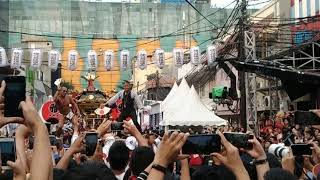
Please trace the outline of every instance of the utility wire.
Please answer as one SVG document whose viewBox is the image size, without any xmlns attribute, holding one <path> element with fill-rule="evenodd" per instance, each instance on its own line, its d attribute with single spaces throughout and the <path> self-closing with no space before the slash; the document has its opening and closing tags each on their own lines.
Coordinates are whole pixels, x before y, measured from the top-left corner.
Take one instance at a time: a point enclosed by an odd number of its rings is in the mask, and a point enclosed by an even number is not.
<svg viewBox="0 0 320 180">
<path fill-rule="evenodd" d="M 185 2 L 186 2 L 200 15 L 213 26 L 216 27 L 216 25 L 212 23 L 209 19 L 200 12 L 189 0 L 185 0 Z"/>
</svg>

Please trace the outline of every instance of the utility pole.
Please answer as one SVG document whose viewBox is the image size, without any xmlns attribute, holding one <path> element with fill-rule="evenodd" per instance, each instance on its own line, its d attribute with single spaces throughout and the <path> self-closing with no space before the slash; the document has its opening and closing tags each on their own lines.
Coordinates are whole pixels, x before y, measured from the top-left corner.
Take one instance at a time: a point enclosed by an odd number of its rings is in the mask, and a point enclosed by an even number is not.
<svg viewBox="0 0 320 180">
<path fill-rule="evenodd" d="M 246 23 L 246 7 L 247 5 L 246 0 L 241 0 L 241 6 L 240 4 L 241 11 L 241 15 L 239 21 L 239 32 L 238 55 L 238 60 L 244 62 L 245 60 L 245 55 L 244 42 L 245 38 L 244 34 Z M 247 117 L 246 96 L 245 71 L 239 71 L 238 73 L 240 84 L 240 96 L 241 94 L 240 103 L 240 122 L 242 129 L 243 127 L 246 132 L 247 128 Z"/>
<path fill-rule="evenodd" d="M 158 101 L 158 96 L 159 82 L 159 73 L 157 69 L 156 74 L 156 101 Z"/>
</svg>

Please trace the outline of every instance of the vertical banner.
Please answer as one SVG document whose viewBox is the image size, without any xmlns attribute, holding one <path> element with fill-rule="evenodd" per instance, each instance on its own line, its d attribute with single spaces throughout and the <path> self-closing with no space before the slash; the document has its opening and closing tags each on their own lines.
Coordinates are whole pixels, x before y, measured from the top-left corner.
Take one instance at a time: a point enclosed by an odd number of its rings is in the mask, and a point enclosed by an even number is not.
<svg viewBox="0 0 320 180">
<path fill-rule="evenodd" d="M 180 48 L 174 48 L 173 51 L 173 59 L 175 66 L 180 67 L 183 65 L 184 61 L 184 54 L 182 49 Z"/>
<path fill-rule="evenodd" d="M 164 50 L 162 49 L 157 49 L 155 52 L 154 58 L 156 66 L 160 69 L 164 68 L 165 64 L 165 59 Z"/>
<path fill-rule="evenodd" d="M 68 56 L 68 69 L 72 71 L 76 70 L 78 61 L 78 55 L 77 51 L 73 50 L 70 50 Z"/>
<path fill-rule="evenodd" d="M 23 55 L 23 51 L 22 49 L 14 48 L 12 51 L 11 62 L 10 64 L 11 68 L 20 68 L 22 61 Z"/>
<path fill-rule="evenodd" d="M 89 50 L 87 55 L 88 65 L 88 69 L 94 71 L 98 68 L 98 63 L 97 54 L 94 50 L 90 50 L 90 52 Z"/>
<path fill-rule="evenodd" d="M 113 68 L 114 60 L 114 54 L 113 50 L 107 50 L 106 52 L 105 50 L 104 57 L 104 66 L 107 71 L 109 71 Z"/>
<path fill-rule="evenodd" d="M 208 45 L 207 52 L 208 64 L 209 66 L 214 65 L 212 64 L 216 61 L 217 55 L 217 50 L 215 46 L 213 45 L 209 46 Z"/>
<path fill-rule="evenodd" d="M 190 59 L 192 64 L 196 66 L 200 64 L 200 50 L 198 46 L 194 47 L 193 46 L 190 50 Z"/>
<path fill-rule="evenodd" d="M 60 52 L 57 50 L 51 50 L 50 52 L 49 50 L 48 57 L 48 66 L 52 71 L 56 71 L 58 67 L 58 65 L 60 58 Z"/>
<path fill-rule="evenodd" d="M 40 49 L 32 49 L 31 51 L 30 58 L 31 60 L 30 67 L 32 70 L 36 70 L 40 68 L 42 61 L 42 53 Z"/>
<path fill-rule="evenodd" d="M 7 65 L 8 63 L 8 62 L 5 49 L 2 47 L 0 47 L 0 67 L 3 67 Z"/>
<path fill-rule="evenodd" d="M 120 54 L 120 66 L 121 70 L 123 70 L 124 71 L 129 69 L 130 67 L 130 55 L 128 50 L 122 50 Z"/>
<path fill-rule="evenodd" d="M 142 70 L 144 70 L 147 66 L 147 52 L 143 49 L 141 50 L 137 53 L 137 57 L 138 67 Z"/>
</svg>

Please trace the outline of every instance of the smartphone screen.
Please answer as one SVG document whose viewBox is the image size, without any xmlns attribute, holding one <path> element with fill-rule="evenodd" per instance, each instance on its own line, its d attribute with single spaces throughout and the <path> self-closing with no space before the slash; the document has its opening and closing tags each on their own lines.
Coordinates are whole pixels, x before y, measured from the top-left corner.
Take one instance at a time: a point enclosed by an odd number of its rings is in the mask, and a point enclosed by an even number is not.
<svg viewBox="0 0 320 180">
<path fill-rule="evenodd" d="M 251 149 L 253 148 L 253 144 L 249 143 L 248 140 L 253 138 L 253 135 L 241 133 L 224 133 L 225 138 L 233 145 L 238 148 Z"/>
<path fill-rule="evenodd" d="M 18 108 L 20 104 L 21 101 L 25 101 L 26 97 L 25 95 L 26 93 L 26 84 L 25 77 L 23 76 L 7 76 L 2 79 L 4 79 L 6 83 L 6 87 L 4 92 L 5 102 L 5 108 L 4 115 L 7 117 L 23 117 L 23 115 L 22 110 Z"/>
<path fill-rule="evenodd" d="M 294 156 L 310 155 L 312 155 L 312 152 L 311 145 L 307 144 L 292 144 L 291 146 L 292 152 Z"/>
<path fill-rule="evenodd" d="M 86 152 L 85 152 L 87 156 L 92 156 L 94 153 L 96 149 L 96 146 L 98 142 L 98 134 L 96 133 L 86 133 L 85 139 L 86 145 Z"/>
<path fill-rule="evenodd" d="M 216 134 L 209 134 L 211 135 L 205 134 L 201 134 L 203 135 L 190 135 L 185 143 L 182 148 L 182 153 L 185 154 L 197 154 L 208 155 L 214 152 L 220 152 L 221 150 L 221 143 L 220 136 Z"/>
<path fill-rule="evenodd" d="M 124 130 L 123 123 L 124 122 L 115 122 L 117 123 L 112 123 L 111 126 L 111 131 L 120 131 Z"/>
<path fill-rule="evenodd" d="M 5 166 L 7 166 L 7 161 L 9 160 L 13 162 L 15 162 L 15 144 L 14 138 L 0 138 L 0 143 L 1 159 L 2 167 Z"/>
</svg>

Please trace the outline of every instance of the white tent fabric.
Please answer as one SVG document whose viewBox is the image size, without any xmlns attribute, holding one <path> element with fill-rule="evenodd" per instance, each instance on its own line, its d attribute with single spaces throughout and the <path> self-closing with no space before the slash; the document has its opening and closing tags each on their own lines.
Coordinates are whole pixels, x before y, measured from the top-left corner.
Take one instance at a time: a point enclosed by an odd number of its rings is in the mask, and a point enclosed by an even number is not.
<svg viewBox="0 0 320 180">
<path fill-rule="evenodd" d="M 201 101 L 193 85 L 187 96 L 182 96 L 182 100 L 181 98 L 179 99 L 183 101 L 179 103 L 180 105 L 176 108 L 180 111 L 175 111 L 175 113 L 171 114 L 164 119 L 164 125 L 169 126 L 211 126 L 215 125 L 217 126 L 226 125 L 227 121 L 217 116 L 213 112 L 206 108 L 204 104 Z M 168 111 L 164 111 L 165 114 Z M 184 104 L 183 106 L 181 105 Z"/>
<path fill-rule="evenodd" d="M 174 96 L 178 88 L 178 86 L 176 82 L 175 82 L 172 88 L 167 96 L 161 103 L 161 108 L 166 106 L 168 103 Z"/>
<path fill-rule="evenodd" d="M 160 122 L 160 125 L 164 125 L 165 123 L 163 122 L 169 121 L 167 120 L 172 119 L 172 117 L 179 109 L 184 107 L 186 105 L 184 102 L 190 90 L 190 88 L 185 79 L 183 77 L 182 81 L 176 91 L 166 103 L 163 107 L 162 105 L 163 117 L 163 121 Z"/>
</svg>

